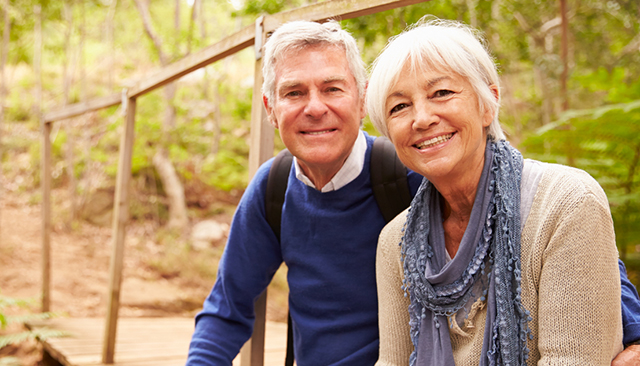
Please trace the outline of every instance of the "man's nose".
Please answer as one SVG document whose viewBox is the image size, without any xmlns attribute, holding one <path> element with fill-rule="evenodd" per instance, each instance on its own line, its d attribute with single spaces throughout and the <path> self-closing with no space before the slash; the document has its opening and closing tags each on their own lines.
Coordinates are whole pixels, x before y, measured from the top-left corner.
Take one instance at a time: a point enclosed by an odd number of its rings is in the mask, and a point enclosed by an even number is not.
<svg viewBox="0 0 640 366">
<path fill-rule="evenodd" d="M 309 93 L 307 103 L 305 107 L 305 113 L 306 115 L 315 119 L 319 118 L 328 112 L 328 108 L 320 93 L 313 91 Z"/>
</svg>

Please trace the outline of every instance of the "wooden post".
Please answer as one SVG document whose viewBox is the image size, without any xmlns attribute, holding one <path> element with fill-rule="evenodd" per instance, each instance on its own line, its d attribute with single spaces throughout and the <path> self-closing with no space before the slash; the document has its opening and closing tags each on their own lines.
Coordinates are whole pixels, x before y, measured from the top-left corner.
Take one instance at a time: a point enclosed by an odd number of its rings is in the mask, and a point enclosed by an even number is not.
<svg viewBox="0 0 640 366">
<path fill-rule="evenodd" d="M 46 312 L 50 311 L 50 287 L 51 281 L 50 274 L 51 270 L 50 255 L 51 207 L 50 197 L 51 185 L 51 143 L 50 138 L 51 128 L 51 124 L 43 121 L 42 108 L 42 23 L 41 6 L 37 4 L 34 8 L 35 25 L 34 66 L 34 71 L 36 75 L 36 104 L 34 109 L 34 113 L 37 117 L 42 129 L 42 150 L 41 185 L 43 194 L 41 211 L 42 221 L 42 230 L 41 234 L 42 240 L 42 311 Z"/>
<path fill-rule="evenodd" d="M 122 277 L 125 235 L 126 224 L 128 220 L 129 199 L 128 194 L 131 171 L 135 121 L 136 103 L 136 98 L 127 98 L 126 89 L 123 93 L 123 104 L 126 114 L 123 134 L 121 140 L 113 216 L 112 235 L 112 251 L 110 269 L 109 297 L 103 347 L 102 362 L 108 364 L 114 364 L 115 344 Z"/>
<path fill-rule="evenodd" d="M 41 173 L 42 205 L 41 209 L 42 223 L 41 233 L 42 243 L 42 312 L 48 312 L 51 310 L 50 305 L 50 289 L 51 279 L 50 274 L 51 270 L 50 255 L 51 211 L 51 143 L 50 136 L 52 127 L 50 123 L 42 122 L 42 166 Z"/>
<path fill-rule="evenodd" d="M 568 60 L 568 26 L 567 5 L 566 0 L 560 0 L 561 24 L 561 58 L 563 66 L 562 70 L 561 79 L 561 85 L 560 89 L 562 101 L 562 111 L 565 111 L 569 109 L 569 102 L 567 92 L 567 84 L 569 71 Z"/>
<path fill-rule="evenodd" d="M 249 179 L 253 178 L 260 165 L 273 156 L 274 138 L 273 128 L 267 121 L 263 102 L 261 89 L 263 80 L 262 69 L 262 46 L 265 39 L 264 22 L 262 15 L 256 22 L 255 47 L 256 56 L 252 105 L 252 112 L 249 161 Z M 253 335 L 245 344 L 241 350 L 240 366 L 264 366 L 264 353 L 267 291 L 265 290 L 255 302 L 255 317 Z"/>
<path fill-rule="evenodd" d="M 263 80 L 262 69 L 262 47 L 265 37 L 264 27 L 263 26 L 264 18 L 262 15 L 256 22 L 256 40 L 255 45 L 256 57 L 254 77 L 254 86 L 253 90 L 250 139 L 249 166 L 249 179 L 253 178 L 260 165 L 273 156 L 274 140 L 274 131 L 272 126 L 267 122 L 266 113 L 263 102 L 261 89 Z"/>
</svg>

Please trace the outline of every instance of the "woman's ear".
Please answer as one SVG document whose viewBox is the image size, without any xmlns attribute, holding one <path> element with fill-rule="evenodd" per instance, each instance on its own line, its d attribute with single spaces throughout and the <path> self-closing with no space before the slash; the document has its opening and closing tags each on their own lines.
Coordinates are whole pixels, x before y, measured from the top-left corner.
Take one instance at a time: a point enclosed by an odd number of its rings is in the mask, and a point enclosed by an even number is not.
<svg viewBox="0 0 640 366">
<path fill-rule="evenodd" d="M 498 108 L 494 109 L 485 108 L 485 114 L 483 122 L 483 127 L 487 127 L 490 126 L 495 116 L 498 111 L 497 109 Z M 492 83 L 489 87 L 495 99 L 496 103 L 498 103 L 500 99 L 500 91 L 498 86 Z"/>
</svg>

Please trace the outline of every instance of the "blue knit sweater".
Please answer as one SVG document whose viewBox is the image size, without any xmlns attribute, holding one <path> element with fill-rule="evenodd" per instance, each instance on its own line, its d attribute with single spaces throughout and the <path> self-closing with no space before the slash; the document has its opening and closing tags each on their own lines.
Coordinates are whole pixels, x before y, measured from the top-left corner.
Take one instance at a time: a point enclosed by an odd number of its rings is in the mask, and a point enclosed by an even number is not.
<svg viewBox="0 0 640 366">
<path fill-rule="evenodd" d="M 253 302 L 266 287 L 283 261 L 288 265 L 289 303 L 294 332 L 294 346 L 297 364 L 301 366 L 354 365 L 373 365 L 378 359 L 378 337 L 377 298 L 375 278 L 375 258 L 378 235 L 385 223 L 372 192 L 369 167 L 373 137 L 367 136 L 367 150 L 363 171 L 356 179 L 337 191 L 322 193 L 305 185 L 296 178 L 292 168 L 285 199 L 281 224 L 282 239 L 280 244 L 265 219 L 265 194 L 268 173 L 273 159 L 261 166 L 243 196 L 234 217 L 228 242 L 219 265 L 217 280 L 201 311 L 196 317 L 196 326 L 190 347 L 187 365 L 230 365 L 244 343 L 251 335 L 254 318 Z M 409 178 L 412 194 L 417 190 L 422 177 L 410 171 Z"/>
<path fill-rule="evenodd" d="M 375 201 L 371 187 L 369 167 L 373 137 L 367 136 L 367 150 L 363 171 L 356 179 L 337 191 L 322 193 L 305 185 L 296 178 L 292 168 L 289 178 L 282 219 L 282 245 L 278 241 L 265 219 L 265 197 L 267 178 L 273 159 L 262 165 L 247 188 L 235 213 L 227 246 L 219 264 L 217 280 L 201 311 L 196 317 L 196 326 L 191 342 L 187 365 L 230 365 L 242 346 L 251 336 L 254 318 L 254 301 L 267 286 L 283 261 L 287 264 L 290 293 L 290 311 L 293 318 L 296 361 L 299 366 L 356 365 L 373 365 L 378 359 L 378 334 L 377 301 L 375 278 L 375 257 L 378 235 L 385 223 Z M 621 267 L 623 321 L 625 328 L 625 342 L 638 339 L 640 335 L 640 301 Z M 416 191 L 423 177 L 410 171 L 408 177 L 412 195 Z"/>
</svg>

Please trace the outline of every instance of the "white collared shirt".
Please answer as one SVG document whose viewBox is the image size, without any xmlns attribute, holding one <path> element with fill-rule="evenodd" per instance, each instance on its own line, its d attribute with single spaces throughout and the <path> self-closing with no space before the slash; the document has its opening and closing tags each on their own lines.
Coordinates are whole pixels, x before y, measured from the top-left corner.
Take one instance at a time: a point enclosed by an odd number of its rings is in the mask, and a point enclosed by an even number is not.
<svg viewBox="0 0 640 366">
<path fill-rule="evenodd" d="M 334 176 L 321 190 L 323 193 L 337 190 L 343 187 L 358 177 L 364 167 L 364 163 L 367 147 L 366 139 L 362 130 L 360 131 L 349 156 L 339 171 Z M 313 188 L 317 188 L 304 173 L 297 161 L 297 158 L 294 157 L 293 162 L 294 162 L 296 177 L 306 185 Z"/>
</svg>

